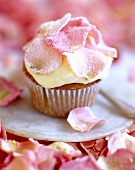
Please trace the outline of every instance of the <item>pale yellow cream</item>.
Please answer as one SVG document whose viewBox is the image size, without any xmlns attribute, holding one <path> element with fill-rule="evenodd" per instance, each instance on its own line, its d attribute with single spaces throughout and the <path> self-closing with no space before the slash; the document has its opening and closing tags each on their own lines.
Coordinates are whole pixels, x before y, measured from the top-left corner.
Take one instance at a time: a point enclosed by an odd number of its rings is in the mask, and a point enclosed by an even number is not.
<svg viewBox="0 0 135 170">
<path fill-rule="evenodd" d="M 45 88 L 53 88 L 61 86 L 66 84 L 77 83 L 87 84 L 94 81 L 99 79 L 103 79 L 107 77 L 109 72 L 109 69 L 112 63 L 112 59 L 113 60 L 111 57 L 105 56 L 106 60 L 106 66 L 103 71 L 98 74 L 97 76 L 93 77 L 88 76 L 87 78 L 79 77 L 78 77 L 74 74 L 67 61 L 66 57 L 63 57 L 63 61 L 61 66 L 57 69 L 53 71 L 50 73 L 43 75 L 44 74 L 34 73 L 32 70 L 28 65 L 25 58 L 24 57 L 24 62 L 27 70 L 35 80 L 38 84 Z"/>
</svg>

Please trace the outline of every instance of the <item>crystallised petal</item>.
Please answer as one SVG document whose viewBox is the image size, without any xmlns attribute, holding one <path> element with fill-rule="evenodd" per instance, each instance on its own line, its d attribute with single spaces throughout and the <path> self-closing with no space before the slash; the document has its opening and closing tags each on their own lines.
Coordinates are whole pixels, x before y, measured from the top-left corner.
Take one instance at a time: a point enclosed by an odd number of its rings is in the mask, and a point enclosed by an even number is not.
<svg viewBox="0 0 135 170">
<path fill-rule="evenodd" d="M 109 75 L 109 69 L 111 65 L 113 60 L 116 56 L 116 50 L 112 48 L 107 47 L 104 43 L 102 36 L 99 30 L 93 25 L 84 17 L 77 17 L 71 18 L 71 14 L 66 14 L 64 17 L 58 20 L 49 22 L 42 24 L 38 32 L 38 35 L 31 42 L 27 47 L 25 57 L 25 65 L 27 70 L 33 77 L 37 83 L 46 88 L 50 88 L 57 87 L 67 84 L 76 83 L 80 83 L 85 84 L 93 82 L 97 80 L 101 80 L 105 78 Z M 63 64 L 65 59 L 67 64 Z"/>
<path fill-rule="evenodd" d="M 79 26 L 83 27 L 87 27 L 90 26 L 89 21 L 84 17 L 74 17 L 76 18 L 71 18 L 69 22 L 67 24 L 63 29 L 63 30 L 67 28 L 65 27 L 74 26 L 72 27 L 77 26 L 79 27 Z"/>
<path fill-rule="evenodd" d="M 38 34 L 43 34 L 45 36 L 50 36 L 58 33 L 69 21 L 71 17 L 71 14 L 69 13 L 67 14 L 62 18 L 56 21 L 53 21 L 47 22 L 41 25 L 38 31 Z"/>
<path fill-rule="evenodd" d="M 101 40 L 101 36 L 102 38 L 100 31 L 98 30 L 97 29 L 95 26 L 93 26 L 90 32 L 91 32 L 92 36 L 94 37 L 96 45 L 97 44 L 99 44 Z"/>
<path fill-rule="evenodd" d="M 46 74 L 51 72 L 58 68 L 61 65 L 62 61 L 62 57 L 57 50 L 54 49 L 49 46 L 46 42 L 43 37 L 39 37 L 36 39 L 34 39 L 29 47 L 26 51 L 25 55 L 26 59 L 26 61 L 29 66 L 33 71 L 33 72 L 37 73 Z"/>
<path fill-rule="evenodd" d="M 16 85 L 6 80 L 5 78 L 1 77 L 0 78 L 0 106 L 5 106 L 12 102 L 14 100 L 19 96 L 22 91 L 22 90 L 17 88 Z"/>
<path fill-rule="evenodd" d="M 99 30 L 97 30 L 97 28 L 93 25 L 91 25 L 91 30 L 89 32 L 86 43 L 86 48 L 89 48 L 93 46 L 97 46 L 101 41 L 102 43 L 102 36 Z"/>
<path fill-rule="evenodd" d="M 64 54 L 67 58 L 69 64 L 71 68 L 76 75 L 80 77 L 86 77 L 86 79 L 88 75 L 92 77 L 94 77 L 100 73 L 101 72 L 102 72 L 106 65 L 106 61 L 105 56 L 101 53 L 97 51 L 91 50 L 84 48 L 80 48 L 80 49 L 75 51 L 74 53 L 70 53 L 66 52 Z"/>
<path fill-rule="evenodd" d="M 101 120 L 94 115 L 92 111 L 89 107 L 79 107 L 77 108 L 76 108 L 70 111 L 70 112 L 67 119 L 68 123 L 70 124 L 72 128 L 78 131 L 84 132 L 88 131 L 100 121 L 102 121 L 102 123 L 106 123 L 105 122 L 104 120 Z"/>
<path fill-rule="evenodd" d="M 61 52 L 71 52 L 81 47 L 84 47 L 86 42 L 86 39 L 88 35 L 88 32 L 90 28 L 86 27 L 69 27 L 63 31 L 59 32 L 59 33 L 46 38 L 47 43 L 54 48 Z"/>
<path fill-rule="evenodd" d="M 103 45 L 105 46 L 94 46 L 90 48 L 93 50 L 95 50 L 100 52 L 107 56 L 109 56 L 113 58 L 116 58 L 117 56 L 117 52 L 115 48 L 113 48 Z"/>
</svg>

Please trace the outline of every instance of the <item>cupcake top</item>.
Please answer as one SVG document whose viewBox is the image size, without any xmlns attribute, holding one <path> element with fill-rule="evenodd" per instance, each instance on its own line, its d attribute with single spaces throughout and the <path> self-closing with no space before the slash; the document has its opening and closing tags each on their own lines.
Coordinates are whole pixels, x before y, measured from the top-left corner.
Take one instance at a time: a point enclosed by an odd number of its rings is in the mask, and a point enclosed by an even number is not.
<svg viewBox="0 0 135 170">
<path fill-rule="evenodd" d="M 108 47 L 104 43 L 100 32 L 94 25 L 90 24 L 88 20 L 84 17 L 79 17 L 71 18 L 71 14 L 66 14 L 64 17 L 56 21 L 47 22 L 41 25 L 38 31 L 36 36 L 25 48 L 25 55 L 24 60 L 25 66 L 27 70 L 37 83 L 46 88 L 52 88 L 61 86 L 66 84 L 77 83 L 87 84 L 96 80 L 105 78 L 108 74 L 109 69 L 113 59 L 115 58 L 117 53 L 116 49 Z"/>
</svg>

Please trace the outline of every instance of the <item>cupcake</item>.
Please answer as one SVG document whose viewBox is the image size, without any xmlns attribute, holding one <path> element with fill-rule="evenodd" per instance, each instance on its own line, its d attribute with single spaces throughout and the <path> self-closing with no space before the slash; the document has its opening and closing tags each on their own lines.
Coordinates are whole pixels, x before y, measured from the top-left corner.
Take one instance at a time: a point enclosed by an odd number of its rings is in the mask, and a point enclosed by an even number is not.
<svg viewBox="0 0 135 170">
<path fill-rule="evenodd" d="M 67 14 L 62 18 L 57 20 L 44 23 L 39 27 L 37 34 L 34 39 L 25 46 L 24 67 L 23 69 L 27 80 L 31 95 L 32 104 L 39 111 L 48 115 L 59 117 L 67 117 L 70 110 L 77 107 L 90 106 L 94 103 L 96 95 L 98 91 L 100 81 L 101 81 L 108 76 L 108 72 L 113 60 L 116 56 L 116 49 L 106 46 L 103 41 L 100 31 L 93 25 L 84 17 L 79 17 L 71 18 L 71 14 Z"/>
</svg>

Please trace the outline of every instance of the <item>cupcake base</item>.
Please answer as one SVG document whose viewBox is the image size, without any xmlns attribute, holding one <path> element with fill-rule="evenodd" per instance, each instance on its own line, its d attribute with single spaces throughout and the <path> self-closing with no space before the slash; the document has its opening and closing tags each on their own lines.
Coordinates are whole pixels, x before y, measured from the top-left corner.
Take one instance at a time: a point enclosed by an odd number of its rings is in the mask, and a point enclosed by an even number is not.
<svg viewBox="0 0 135 170">
<path fill-rule="evenodd" d="M 31 95 L 32 103 L 34 107 L 38 110 L 43 113 L 51 116 L 62 117 L 67 117 L 70 111 L 71 110 L 77 107 L 91 106 L 94 103 L 96 95 L 98 91 L 99 87 L 99 82 L 96 82 L 87 86 L 83 88 L 67 89 L 59 88 L 59 87 L 51 89 L 47 89 L 42 87 L 35 82 L 31 81 L 27 76 L 27 79 Z"/>
</svg>

